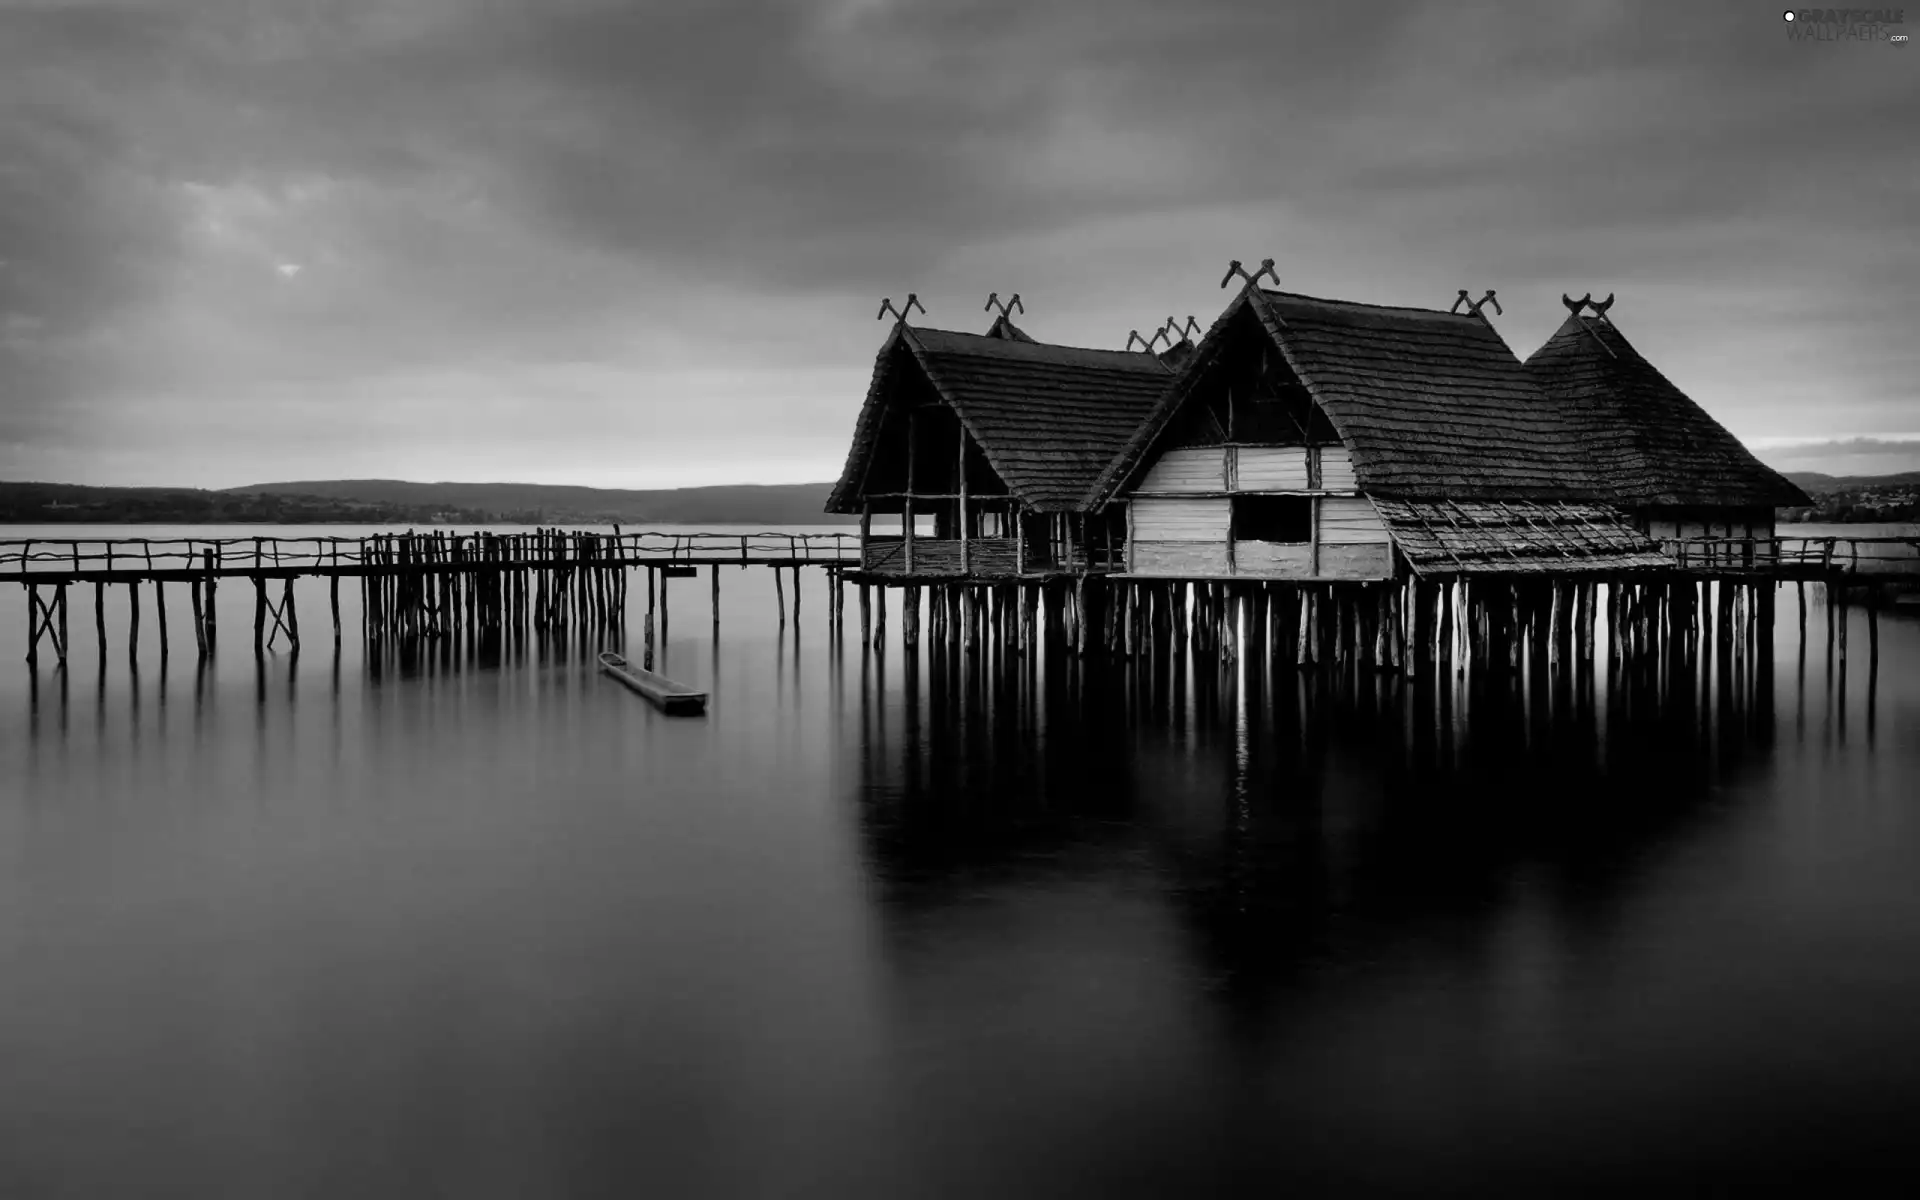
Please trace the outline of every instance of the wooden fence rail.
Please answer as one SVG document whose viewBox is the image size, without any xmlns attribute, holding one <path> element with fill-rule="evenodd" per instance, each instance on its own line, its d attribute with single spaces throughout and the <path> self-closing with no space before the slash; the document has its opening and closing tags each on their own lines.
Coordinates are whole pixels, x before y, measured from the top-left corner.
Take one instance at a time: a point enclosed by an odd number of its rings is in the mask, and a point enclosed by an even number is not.
<svg viewBox="0 0 1920 1200">
<path fill-rule="evenodd" d="M 352 537 L 298 537 L 55 539 L 0 539 L 0 580 L 26 581 L 27 575 L 139 577 L 159 572 L 349 574 L 416 561 L 419 551 L 431 550 L 431 561 L 464 565 L 548 566 L 590 562 L 599 565 L 778 563 L 785 565 L 838 565 L 858 563 L 859 543 L 857 534 L 765 532 L 743 534 L 630 532 L 592 533 L 569 530 L 536 530 L 501 533 L 410 532 Z"/>
</svg>

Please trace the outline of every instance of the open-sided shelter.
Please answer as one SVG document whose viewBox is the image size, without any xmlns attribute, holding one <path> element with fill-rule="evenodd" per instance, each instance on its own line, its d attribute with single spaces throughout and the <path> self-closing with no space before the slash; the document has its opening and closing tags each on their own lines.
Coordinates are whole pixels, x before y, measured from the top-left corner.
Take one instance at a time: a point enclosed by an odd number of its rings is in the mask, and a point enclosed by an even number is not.
<svg viewBox="0 0 1920 1200">
<path fill-rule="evenodd" d="M 1025 575 L 1106 570 L 1121 560 L 1125 527 L 1090 514 L 1089 491 L 1095 478 L 1139 427 L 1172 380 L 1174 370 L 1153 353 L 1087 349 L 1036 342 L 1002 314 L 987 335 L 896 325 L 881 348 L 844 470 L 829 499 L 828 512 L 862 515 L 862 569 L 869 574 L 905 578 L 1009 579 Z M 899 514 L 900 533 L 874 533 L 873 514 Z M 916 526 L 931 517 L 930 537 Z"/>
</svg>

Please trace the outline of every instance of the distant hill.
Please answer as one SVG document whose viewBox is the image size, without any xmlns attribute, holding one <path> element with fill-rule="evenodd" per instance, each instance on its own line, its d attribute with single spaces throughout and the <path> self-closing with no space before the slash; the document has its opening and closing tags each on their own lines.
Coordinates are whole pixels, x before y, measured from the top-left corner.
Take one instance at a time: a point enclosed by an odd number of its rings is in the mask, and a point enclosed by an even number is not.
<svg viewBox="0 0 1920 1200">
<path fill-rule="evenodd" d="M 1811 506 L 1779 509 L 1776 515 L 1781 522 L 1858 523 L 1907 522 L 1920 520 L 1920 472 L 1907 472 L 1878 476 L 1834 476 L 1810 472 L 1786 473 L 1786 477 L 1804 490 L 1815 503 Z"/>
<path fill-rule="evenodd" d="M 386 480 L 345 480 L 256 484 L 227 490 L 105 487 L 35 482 L 0 482 L 0 523 L 33 524 L 61 523 L 408 524 L 564 523 L 817 525 L 846 523 L 855 519 L 823 513 L 830 484 L 746 485 L 642 491 L 522 484 L 415 483 Z"/>
<path fill-rule="evenodd" d="M 1835 476 L 1814 472 L 1783 472 L 1786 478 L 1810 493 L 1908 486 L 1920 486 L 1920 470 L 1877 476 Z"/>
<path fill-rule="evenodd" d="M 438 518 L 478 524 L 486 516 L 466 511 L 448 515 L 426 507 L 296 494 L 252 494 L 198 489 L 105 487 L 33 482 L 0 482 L 0 523 L 23 524 L 91 523 L 96 524 L 151 523 L 186 524 L 345 524 L 428 523 Z"/>
<path fill-rule="evenodd" d="M 731 485 L 661 490 L 624 490 L 569 486 L 508 483 L 419 483 L 390 480 L 339 480 L 255 484 L 230 490 L 242 494 L 322 497 L 362 503 L 464 510 L 495 514 L 492 519 L 558 523 L 756 524 L 777 525 L 850 523 L 858 518 L 830 515 L 823 512 L 832 485 L 827 483 L 779 485 Z"/>
</svg>

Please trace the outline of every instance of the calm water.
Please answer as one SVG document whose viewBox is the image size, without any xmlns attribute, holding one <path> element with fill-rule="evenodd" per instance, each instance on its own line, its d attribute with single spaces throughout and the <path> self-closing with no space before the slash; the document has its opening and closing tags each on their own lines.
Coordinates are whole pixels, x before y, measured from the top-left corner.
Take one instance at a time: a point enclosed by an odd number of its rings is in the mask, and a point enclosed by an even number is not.
<svg viewBox="0 0 1920 1200">
<path fill-rule="evenodd" d="M 138 675 L 126 663 L 122 590 L 103 673 L 94 659 L 90 598 L 75 595 L 73 669 L 27 681 L 21 591 L 0 596 L 0 1196 L 1172 1196 L 1247 1191 L 1562 1194 L 1683 1183 L 1729 1189 L 1813 1169 L 1877 1182 L 1907 1172 L 1920 1090 L 1920 621 L 1885 613 L 1870 691 L 1865 614 L 1854 611 L 1847 671 L 1829 670 L 1817 591 L 1804 670 L 1786 588 L 1772 675 L 1605 686 L 1585 701 L 1550 680 L 1437 687 L 1369 676 L 1344 683 L 1243 670 L 947 662 L 830 643 L 821 580 L 810 576 L 800 628 L 779 629 L 767 571 L 723 571 L 723 638 L 711 640 L 707 580 L 676 581 L 665 668 L 715 695 L 705 719 L 667 719 L 593 671 L 580 651 L 366 663 L 353 623 L 336 658 L 319 584 L 302 585 L 304 654 L 254 662 L 247 587 L 223 587 L 220 657 L 197 671 L 182 593 L 172 597 L 174 659 L 162 671 L 147 607 Z"/>
</svg>

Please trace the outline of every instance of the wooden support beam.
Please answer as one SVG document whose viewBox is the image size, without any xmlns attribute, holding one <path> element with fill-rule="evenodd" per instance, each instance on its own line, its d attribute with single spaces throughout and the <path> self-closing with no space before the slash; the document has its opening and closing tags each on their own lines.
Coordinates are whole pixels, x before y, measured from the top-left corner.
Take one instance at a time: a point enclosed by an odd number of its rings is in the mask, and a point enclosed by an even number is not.
<svg viewBox="0 0 1920 1200">
<path fill-rule="evenodd" d="M 39 598 L 37 585 L 30 582 L 26 585 L 28 596 L 29 636 L 25 660 L 30 668 L 37 669 L 38 661 L 37 649 L 41 628 L 41 603 Z"/>
<path fill-rule="evenodd" d="M 159 637 L 161 659 L 164 664 L 170 653 L 164 582 L 157 579 L 154 582 L 156 609 L 156 619 Z"/>
<path fill-rule="evenodd" d="M 967 466 L 967 436 L 964 424 L 959 424 L 959 445 L 957 473 L 958 513 L 958 534 L 960 541 L 960 553 L 961 573 L 964 577 L 970 575 L 970 541 Z"/>
<path fill-rule="evenodd" d="M 908 448 L 906 469 L 907 493 L 903 500 L 903 517 L 904 566 L 907 574 L 911 575 L 914 570 L 915 538 L 915 520 L 912 495 L 915 484 L 915 464 L 917 445 L 917 429 L 918 409 L 908 412 L 907 435 Z"/>
<path fill-rule="evenodd" d="M 217 636 L 217 578 L 214 573 L 215 569 L 215 561 L 213 551 L 203 551 L 203 561 L 206 578 L 204 590 L 205 614 L 205 634 L 207 651 L 211 654 L 216 650 Z"/>
</svg>

